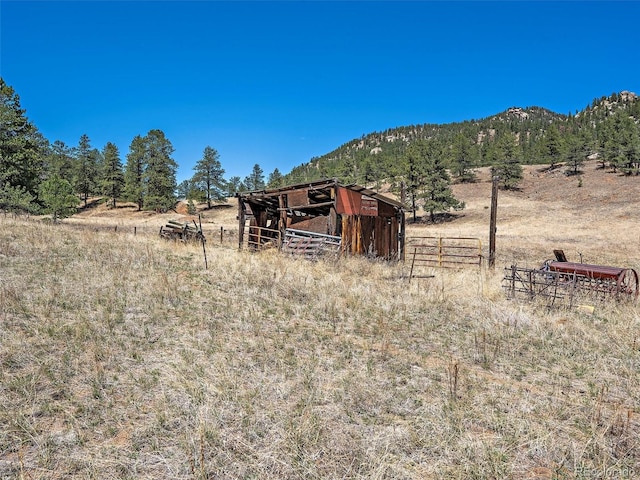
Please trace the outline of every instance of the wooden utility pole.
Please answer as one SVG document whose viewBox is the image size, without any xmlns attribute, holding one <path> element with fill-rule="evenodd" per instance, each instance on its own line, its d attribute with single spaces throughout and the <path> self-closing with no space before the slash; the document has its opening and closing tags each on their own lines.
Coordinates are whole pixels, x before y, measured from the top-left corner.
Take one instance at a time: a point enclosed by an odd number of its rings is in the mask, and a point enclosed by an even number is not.
<svg viewBox="0 0 640 480">
<path fill-rule="evenodd" d="M 401 209 L 400 216 L 399 249 L 399 259 L 404 262 L 406 257 L 405 249 L 406 241 L 406 220 L 404 207 L 406 199 L 406 186 L 404 180 L 401 184 L 400 202 L 403 206 Z"/>
<path fill-rule="evenodd" d="M 492 194 L 491 201 L 490 222 L 489 245 L 489 268 L 494 269 L 495 267 L 495 260 L 496 236 L 497 226 L 496 227 L 497 218 L 498 185 L 499 180 L 499 176 L 493 176 L 492 181 Z"/>
</svg>

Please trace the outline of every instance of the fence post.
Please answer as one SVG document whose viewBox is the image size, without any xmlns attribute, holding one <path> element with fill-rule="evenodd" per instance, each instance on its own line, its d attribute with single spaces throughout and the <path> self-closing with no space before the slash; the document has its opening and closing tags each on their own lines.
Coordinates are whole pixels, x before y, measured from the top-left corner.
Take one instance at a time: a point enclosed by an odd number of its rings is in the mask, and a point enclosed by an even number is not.
<svg viewBox="0 0 640 480">
<path fill-rule="evenodd" d="M 498 186 L 499 176 L 494 176 L 492 180 L 492 194 L 491 201 L 490 224 L 489 251 L 489 260 L 488 264 L 490 269 L 495 269 L 495 262 L 496 234 L 497 226 L 496 228 L 497 214 Z"/>
<path fill-rule="evenodd" d="M 411 267 L 409 279 L 409 283 L 411 280 L 412 277 L 413 279 L 413 271 L 417 253 L 417 248 L 418 247 L 414 248 L 414 252 Z"/>
</svg>

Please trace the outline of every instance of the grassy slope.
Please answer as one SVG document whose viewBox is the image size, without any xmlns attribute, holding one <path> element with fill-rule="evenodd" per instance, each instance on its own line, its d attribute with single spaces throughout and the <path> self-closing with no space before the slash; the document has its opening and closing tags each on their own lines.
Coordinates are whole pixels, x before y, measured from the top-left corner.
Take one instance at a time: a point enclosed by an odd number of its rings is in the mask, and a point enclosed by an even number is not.
<svg viewBox="0 0 640 480">
<path fill-rule="evenodd" d="M 232 241 L 221 246 L 216 236 L 221 226 L 233 231 L 235 210 L 205 213 L 210 268 L 204 271 L 201 247 L 162 242 L 155 233 L 166 219 L 135 214 L 113 217 L 87 212 L 65 223 L 120 225 L 119 230 L 81 230 L 0 216 L 0 478 L 569 478 L 634 478 L 640 475 L 640 375 L 640 323 L 636 305 L 597 304 L 594 315 L 507 301 L 501 290 L 502 267 L 514 263 L 535 266 L 561 247 L 573 261 L 580 250 L 585 261 L 638 268 L 640 228 L 635 219 L 640 182 L 596 171 L 591 164 L 580 189 L 576 179 L 528 170 L 522 192 L 500 194 L 497 271 L 433 271 L 434 278 L 410 282 L 399 278 L 405 267 L 356 259 L 313 263 L 285 258 L 275 253 L 251 254 L 237 251 Z M 456 194 L 469 205 L 457 221 L 435 226 L 410 226 L 410 234 L 487 236 L 490 184 L 485 181 L 471 186 L 456 186 Z M 149 226 L 133 236 L 130 226 Z"/>
</svg>

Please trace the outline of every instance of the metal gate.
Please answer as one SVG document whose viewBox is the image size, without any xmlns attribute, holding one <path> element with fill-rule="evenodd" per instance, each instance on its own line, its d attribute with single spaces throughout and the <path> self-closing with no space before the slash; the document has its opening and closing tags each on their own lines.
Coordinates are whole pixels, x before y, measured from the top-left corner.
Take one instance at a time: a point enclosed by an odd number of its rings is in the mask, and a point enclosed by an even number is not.
<svg viewBox="0 0 640 480">
<path fill-rule="evenodd" d="M 457 268 L 482 265 L 482 243 L 479 238 L 467 237 L 411 237 L 407 238 L 406 247 L 406 251 L 411 259 L 410 279 L 418 275 L 414 272 L 420 267 L 451 268 Z"/>
</svg>

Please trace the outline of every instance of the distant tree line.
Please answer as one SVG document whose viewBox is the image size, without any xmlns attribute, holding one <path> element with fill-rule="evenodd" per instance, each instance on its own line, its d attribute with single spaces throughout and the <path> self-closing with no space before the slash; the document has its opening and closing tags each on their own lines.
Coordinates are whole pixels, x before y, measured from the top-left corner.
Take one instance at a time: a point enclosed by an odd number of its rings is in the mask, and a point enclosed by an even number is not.
<svg viewBox="0 0 640 480">
<path fill-rule="evenodd" d="M 226 179 L 218 151 L 210 146 L 205 147 L 201 159 L 197 161 L 190 179 L 176 183 L 177 164 L 172 157 L 174 148 L 161 130 L 150 130 L 146 135 L 133 138 L 124 159 L 115 144 L 108 142 L 102 149 L 94 148 L 88 135 L 82 135 L 74 147 L 57 140 L 50 144 L 28 119 L 16 92 L 0 78 L 0 210 L 15 212 L 48 212 L 56 219 L 71 215 L 80 204 L 86 207 L 91 196 L 104 197 L 114 209 L 118 201 L 134 202 L 140 210 L 163 212 L 172 209 L 178 199 L 206 203 L 208 207 L 238 192 L 268 189 L 326 178 L 336 178 L 345 184 L 356 183 L 378 190 L 385 183 L 398 193 L 405 191 L 407 202 L 415 209 L 422 206 L 432 219 L 435 213 L 465 207 L 451 195 L 451 182 L 475 182 L 477 168 L 489 166 L 503 189 L 518 189 L 524 164 L 545 164 L 551 170 L 562 168 L 567 175 L 579 175 L 587 158 L 598 158 L 599 167 L 626 175 L 640 175 L 640 101 L 635 95 L 624 92 L 596 99 L 582 111 L 567 115 L 558 114 L 539 107 L 513 108 L 489 118 L 441 125 L 426 124 L 395 128 L 362 136 L 321 157 L 316 157 L 283 175 L 277 168 L 266 177 L 258 163 L 244 179 L 237 176 Z"/>
<path fill-rule="evenodd" d="M 226 181 L 218 152 L 208 145 L 204 150 L 202 158 L 195 164 L 193 177 L 177 185 L 176 180 L 177 164 L 172 156 L 174 148 L 162 130 L 150 130 L 146 135 L 134 137 L 124 158 L 114 143 L 108 142 L 101 150 L 93 146 L 88 135 L 83 134 L 75 147 L 58 140 L 50 143 L 28 119 L 16 92 L 0 76 L 0 210 L 16 213 L 50 213 L 55 221 L 73 214 L 80 205 L 87 207 L 90 197 L 101 196 L 115 209 L 118 201 L 133 202 L 142 210 L 165 212 L 173 208 L 179 198 L 205 202 L 210 209 L 213 202 L 223 200 L 239 191 L 258 190 L 281 184 L 283 176 L 276 168 L 265 183 L 263 171 L 257 163 L 244 181 L 235 176 Z"/>
</svg>

